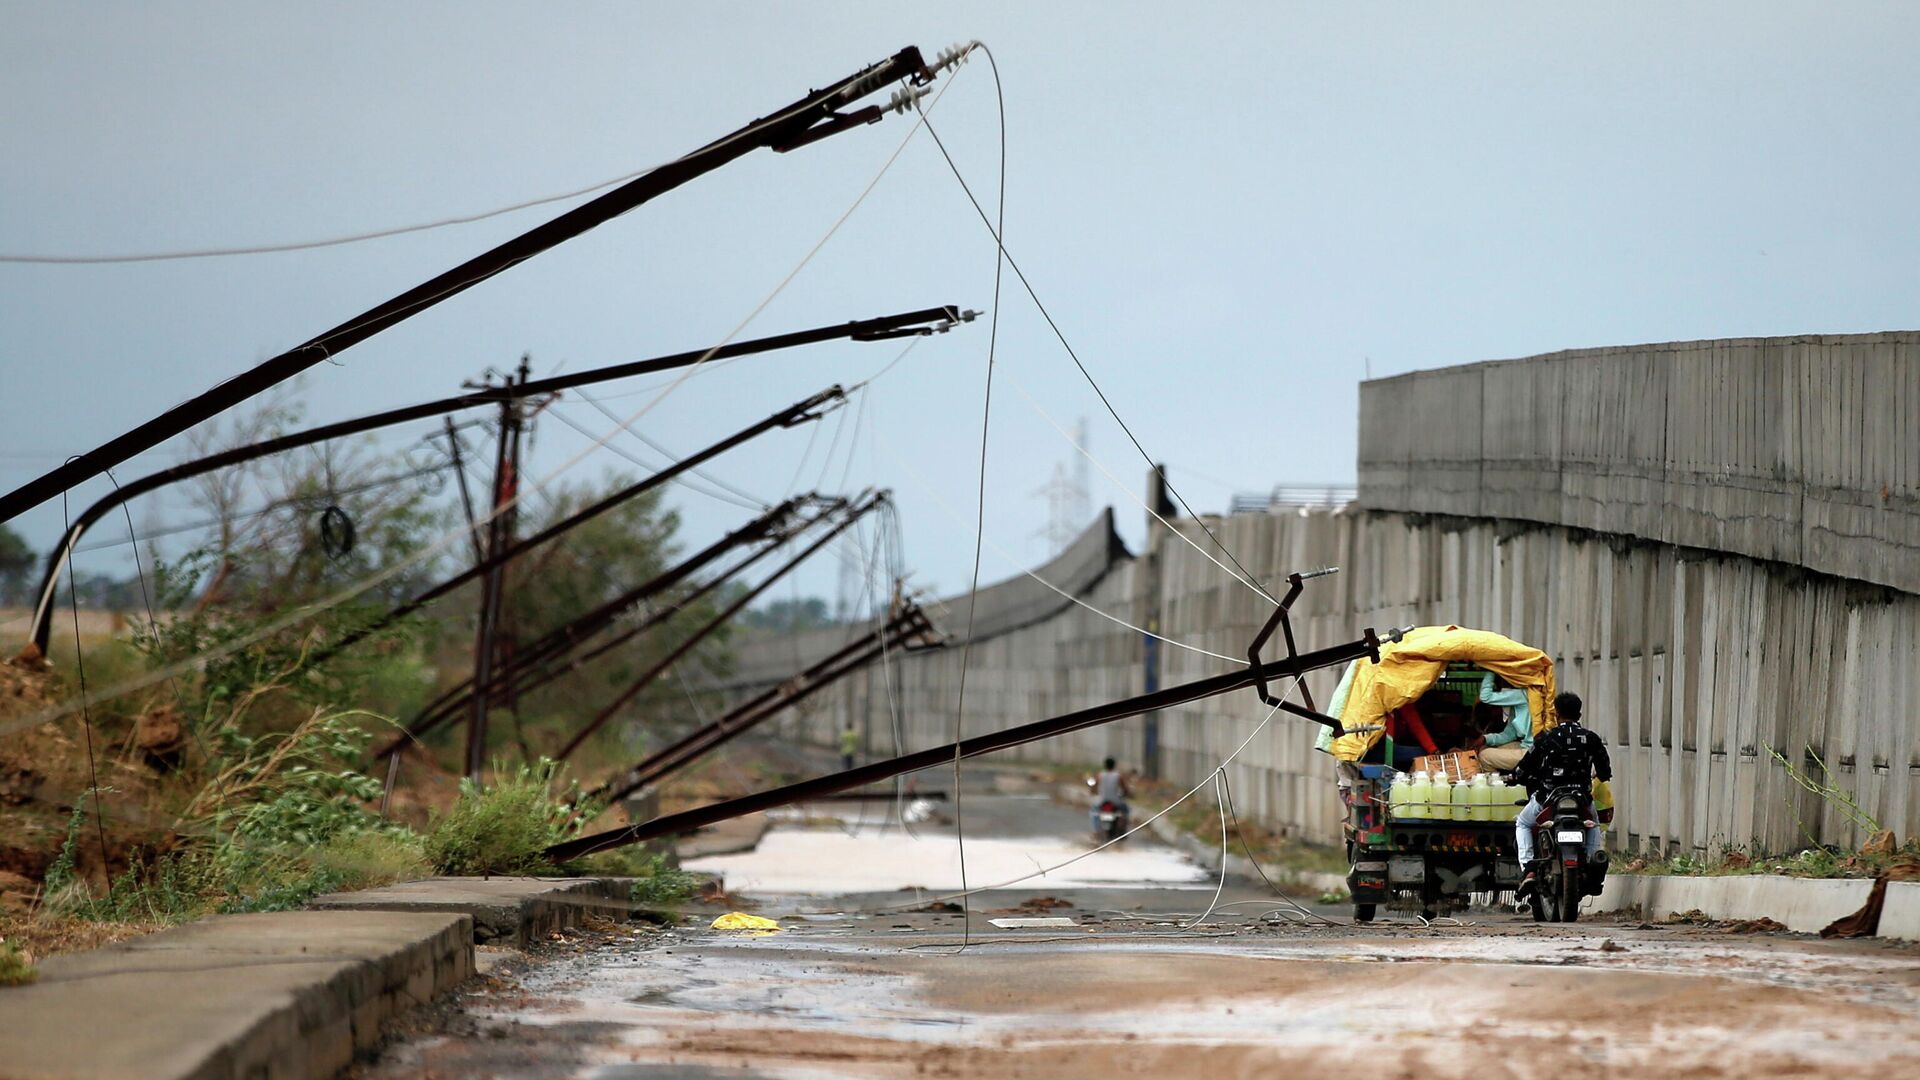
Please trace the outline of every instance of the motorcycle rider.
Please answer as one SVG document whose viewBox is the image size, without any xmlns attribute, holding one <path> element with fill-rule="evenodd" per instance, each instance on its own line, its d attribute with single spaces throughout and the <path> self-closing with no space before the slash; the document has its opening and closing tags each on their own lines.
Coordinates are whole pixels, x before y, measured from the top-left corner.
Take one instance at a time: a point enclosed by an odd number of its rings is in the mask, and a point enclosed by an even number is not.
<svg viewBox="0 0 1920 1080">
<path fill-rule="evenodd" d="M 1092 781 L 1093 793 L 1090 806 L 1090 830 L 1096 834 L 1101 833 L 1099 817 L 1100 808 L 1103 803 L 1112 802 L 1124 820 L 1128 814 L 1128 799 L 1130 792 L 1124 776 L 1117 768 L 1115 758 L 1109 757 L 1104 760 L 1102 772 Z"/>
<path fill-rule="evenodd" d="M 1609 784 L 1613 770 L 1603 739 L 1581 724 L 1582 700 L 1572 693 L 1559 693 L 1553 702 L 1559 723 L 1536 738 L 1513 772 L 1529 791 L 1530 799 L 1515 821 L 1519 859 L 1526 874 L 1516 894 L 1523 898 L 1531 896 L 1537 886 L 1538 865 L 1535 859 L 1535 831 L 1548 794 L 1558 789 L 1576 787 L 1585 793 L 1590 791 L 1590 778 Z M 1599 860 L 1605 821 L 1610 820 L 1613 812 L 1609 809 L 1596 815 L 1596 825 L 1585 829 L 1585 846 L 1590 859 Z"/>
</svg>

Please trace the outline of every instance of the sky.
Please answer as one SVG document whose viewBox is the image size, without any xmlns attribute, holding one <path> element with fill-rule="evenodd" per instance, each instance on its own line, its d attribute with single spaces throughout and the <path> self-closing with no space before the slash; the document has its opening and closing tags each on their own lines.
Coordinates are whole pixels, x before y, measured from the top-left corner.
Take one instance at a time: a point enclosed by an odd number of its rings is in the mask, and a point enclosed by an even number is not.
<svg viewBox="0 0 1920 1080">
<path fill-rule="evenodd" d="M 0 254 L 111 254 L 299 241 L 441 219 L 578 188 L 666 161 L 901 48 L 984 40 L 1004 79 L 1006 245 L 1115 409 L 1198 511 L 1280 483 L 1350 483 L 1354 476 L 1357 388 L 1363 377 L 1569 348 L 1697 338 L 1913 329 L 1920 267 L 1920 79 L 1912 63 L 1920 6 L 1893 3 L 1341 4 L 1070 3 L 948 4 L 37 4 L 0 2 Z M 874 184 L 913 122 L 893 117 L 782 156 L 760 151 L 481 285 L 311 370 L 297 390 L 315 423 L 458 392 L 460 382 L 529 354 L 537 375 L 713 345 L 766 302 L 743 332 L 755 336 L 945 304 L 992 309 L 994 245 L 924 129 Z M 556 214 L 570 202 L 424 233 L 314 251 L 117 266 L 0 265 L 0 486 L 9 487 Z M 845 414 L 735 450 L 709 471 L 765 499 L 816 487 L 892 487 L 915 586 L 952 593 L 969 581 L 989 333 L 986 319 L 920 344 Z M 1048 503 L 1036 493 L 1075 451 L 1052 426 L 1088 419 L 1093 505 L 1112 505 L 1137 550 L 1146 466 L 1009 273 L 1003 284 L 986 467 L 984 582 L 1044 559 Z M 706 368 L 649 407 L 668 378 L 604 385 L 595 394 L 661 444 L 685 454 L 833 383 L 858 383 L 898 356 L 899 343 L 839 343 Z M 977 55 L 954 75 L 932 123 L 977 194 L 992 202 L 1000 134 L 992 69 Z M 541 422 L 528 475 L 562 485 L 633 467 L 561 424 Z M 697 546 L 745 520 L 741 508 L 676 490 L 686 544 Z M 192 517 L 179 496 L 151 496 L 134 509 L 143 531 Z M 61 529 L 58 499 L 11 523 L 43 550 Z M 826 563 L 797 574 L 788 591 L 834 595 L 839 575 Z M 178 439 L 118 469 L 122 482 L 182 458 Z M 615 425 L 573 396 L 553 406 L 603 436 Z M 873 189 L 812 259 L 804 258 L 871 183 Z M 123 555 L 83 555 L 97 570 L 125 572 Z M 107 489 L 98 480 L 73 491 L 74 510 Z M 389 438 L 397 455 L 432 425 Z"/>
</svg>

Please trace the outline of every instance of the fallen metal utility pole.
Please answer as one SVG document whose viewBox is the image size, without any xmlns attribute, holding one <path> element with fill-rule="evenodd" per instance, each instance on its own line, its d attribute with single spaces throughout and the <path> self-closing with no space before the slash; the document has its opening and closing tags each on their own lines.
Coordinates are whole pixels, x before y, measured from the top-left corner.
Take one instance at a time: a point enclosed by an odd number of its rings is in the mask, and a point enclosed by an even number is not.
<svg viewBox="0 0 1920 1080">
<path fill-rule="evenodd" d="M 771 537 L 781 543 L 792 535 L 781 531 L 799 506 L 816 498 L 809 496 L 786 501 L 684 560 L 545 635 L 516 658 L 517 664 L 529 664 L 552 658 L 617 619 L 638 604 L 681 583 L 734 548 Z M 476 685 L 469 679 L 446 692 L 422 710 L 403 733 L 377 752 L 376 756 L 387 756 L 438 726 L 461 708 Z"/>
<path fill-rule="evenodd" d="M 217 385 L 0 497 L 0 521 L 4 521 L 162 442 L 439 303 L 760 147 L 786 152 L 847 129 L 881 119 L 885 110 L 874 104 L 850 113 L 838 112 L 892 83 L 907 80 L 920 87 L 936 77 L 912 46 L 589 201 Z"/>
<path fill-rule="evenodd" d="M 64 563 L 88 529 L 114 509 L 136 497 L 195 476 L 305 446 L 508 400 L 516 393 L 531 396 L 689 366 L 711 353 L 715 361 L 835 340 L 874 341 L 942 333 L 975 315 L 951 305 L 734 343 L 716 351 L 698 350 L 534 380 L 516 388 L 494 387 L 329 424 L 204 456 L 124 483 L 76 515 L 45 563 L 35 605 L 30 639 L 44 657 L 50 638 L 53 603 Z"/>
<path fill-rule="evenodd" d="M 506 693 L 518 698 L 553 681 L 654 628 L 779 549 L 784 543 L 828 517 L 825 512 L 791 529 L 765 537 L 763 546 L 735 565 L 702 581 L 697 587 L 581 655 L 569 658 L 569 652 L 624 617 L 625 607 L 609 612 L 602 608 L 569 621 L 519 651 L 503 669 L 497 672 L 488 693 L 498 696 Z M 448 690 L 421 711 L 418 727 L 408 727 L 415 735 L 438 726 L 450 714 L 463 706 L 475 683 L 469 679 Z"/>
<path fill-rule="evenodd" d="M 1358 640 L 1313 651 L 1263 663 L 1256 656 L 1248 668 L 998 731 L 769 790 L 562 842 L 545 849 L 547 857 L 561 862 L 659 837 L 678 834 L 725 820 L 865 786 L 906 774 L 1116 721 L 1157 709 L 1169 708 L 1366 657 L 1378 662 L 1381 639 L 1368 627 Z M 1338 735 L 1343 730 L 1338 720 L 1282 698 L 1272 707 L 1325 724 Z M 1290 628 L 1287 612 L 1298 588 L 1291 590 L 1260 637 L 1264 641 L 1276 623 Z M 1291 574 L 1288 581 L 1296 585 L 1312 575 Z M 1393 630 L 1387 639 L 1398 641 L 1404 630 Z"/>
<path fill-rule="evenodd" d="M 744 609 L 783 577 L 842 534 L 868 513 L 887 502 L 889 493 L 883 491 L 874 493 L 850 508 L 842 520 L 759 583 L 738 597 L 701 626 L 690 632 L 666 655 L 645 670 L 577 732 L 555 756 L 555 760 L 564 760 L 630 702 L 710 635 L 729 623 Z"/>
<path fill-rule="evenodd" d="M 794 676 L 740 704 L 721 717 L 697 729 L 592 792 L 590 796 L 614 802 L 647 785 L 654 784 L 793 705 L 893 650 L 914 652 L 937 644 L 936 632 L 924 613 L 909 600 L 874 634 L 865 634 Z"/>
</svg>

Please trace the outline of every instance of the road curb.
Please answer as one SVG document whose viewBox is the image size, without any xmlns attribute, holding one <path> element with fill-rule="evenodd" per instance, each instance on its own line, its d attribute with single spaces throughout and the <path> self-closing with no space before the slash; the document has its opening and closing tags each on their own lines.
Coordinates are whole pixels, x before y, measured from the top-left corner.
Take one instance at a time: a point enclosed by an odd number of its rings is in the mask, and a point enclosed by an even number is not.
<svg viewBox="0 0 1920 1080">
<path fill-rule="evenodd" d="M 1890 882 L 1887 886 L 1884 905 L 1879 925 L 1878 936 L 1920 942 L 1920 882 Z"/>
<path fill-rule="evenodd" d="M 380 1043 L 384 1023 L 453 989 L 473 972 L 472 920 L 464 913 L 294 911 L 213 917 L 104 948 L 47 959 L 33 984 L 0 991 L 0 1071 L 13 1080 L 84 1078 L 91 1080 L 271 1080 L 332 1077 Z"/>
<path fill-rule="evenodd" d="M 1812 879 L 1773 875 L 1736 875 L 1708 877 L 1629 874 L 1610 874 L 1602 894 L 1590 902 L 1592 911 L 1607 912 L 1638 908 L 1647 919 L 1659 919 L 1694 911 L 1721 921 L 1771 919 L 1798 933 L 1816 933 L 1833 921 L 1855 913 L 1866 903 L 1873 884 L 1870 879 Z M 1915 897 L 1901 915 L 1920 928 L 1920 896 Z M 1887 918 L 1883 913 L 1880 936 L 1891 936 Z M 1888 911 L 1892 911 L 1892 893 L 1890 889 Z"/>
<path fill-rule="evenodd" d="M 527 945 L 554 931 L 578 925 L 583 915 L 593 912 L 624 919 L 630 912 L 631 878 L 435 877 L 356 892 L 328 894 L 315 898 L 309 906 L 318 910 L 429 912 L 465 914 L 471 918 L 474 943 Z"/>
</svg>

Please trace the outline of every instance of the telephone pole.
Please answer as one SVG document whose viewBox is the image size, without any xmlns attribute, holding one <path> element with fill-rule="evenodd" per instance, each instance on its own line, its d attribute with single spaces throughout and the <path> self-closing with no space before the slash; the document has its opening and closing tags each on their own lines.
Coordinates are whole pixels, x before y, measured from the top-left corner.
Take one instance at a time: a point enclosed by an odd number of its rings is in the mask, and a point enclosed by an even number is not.
<svg viewBox="0 0 1920 1080">
<path fill-rule="evenodd" d="M 491 688 L 498 633 L 502 619 L 508 562 L 492 566 L 483 576 L 474 660 L 474 685 L 484 690 L 471 696 L 466 757 L 466 776 L 477 781 L 485 765 L 488 713 L 491 696 L 484 688 Z M 493 560 L 512 545 L 516 518 L 524 398 L 512 392 L 500 404 L 500 425 L 493 486 L 493 513 L 488 522 L 487 557 Z M 530 362 L 524 355 L 516 373 L 507 377 L 508 384 L 518 390 L 524 387 L 530 374 Z"/>
</svg>

